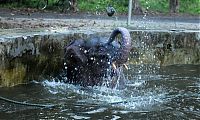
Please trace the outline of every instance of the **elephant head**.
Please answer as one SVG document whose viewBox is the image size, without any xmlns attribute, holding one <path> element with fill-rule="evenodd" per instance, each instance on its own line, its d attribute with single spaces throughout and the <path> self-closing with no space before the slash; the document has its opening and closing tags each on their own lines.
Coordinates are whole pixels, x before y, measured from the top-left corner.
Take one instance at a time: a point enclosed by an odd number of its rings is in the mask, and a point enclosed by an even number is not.
<svg viewBox="0 0 200 120">
<path fill-rule="evenodd" d="M 114 69 L 112 66 L 113 64 L 118 67 L 125 63 L 127 61 L 128 57 L 131 47 L 131 40 L 130 35 L 127 29 L 125 28 L 119 27 L 112 32 L 109 39 L 108 40 L 100 39 L 94 38 L 96 39 L 88 40 L 78 40 L 74 41 L 69 45 L 65 47 L 65 58 L 67 73 L 67 78 L 68 78 L 67 82 L 75 84 L 79 84 L 84 86 L 88 86 L 101 85 L 103 81 L 103 78 L 114 75 L 113 74 Z M 115 37 L 119 34 L 121 34 L 121 41 L 117 42 Z"/>
</svg>

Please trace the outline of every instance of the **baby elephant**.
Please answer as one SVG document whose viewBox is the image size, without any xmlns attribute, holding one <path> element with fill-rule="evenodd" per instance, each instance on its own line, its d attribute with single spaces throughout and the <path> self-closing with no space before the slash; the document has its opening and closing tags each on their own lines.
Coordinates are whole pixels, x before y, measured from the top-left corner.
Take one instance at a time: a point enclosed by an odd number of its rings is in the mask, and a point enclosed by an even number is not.
<svg viewBox="0 0 200 120">
<path fill-rule="evenodd" d="M 81 40 L 77 40 L 72 42 L 72 43 L 65 47 L 65 63 L 67 79 L 67 82 L 74 84 L 78 84 L 84 86 L 89 86 L 100 85 L 104 82 L 104 78 L 108 78 L 109 76 L 111 77 L 116 75 L 115 69 L 121 66 L 126 63 L 128 58 L 131 47 L 131 39 L 129 31 L 126 28 L 118 27 L 111 34 L 109 39 L 107 40 L 103 39 Z M 116 41 L 116 36 L 121 33 L 121 41 Z"/>
</svg>

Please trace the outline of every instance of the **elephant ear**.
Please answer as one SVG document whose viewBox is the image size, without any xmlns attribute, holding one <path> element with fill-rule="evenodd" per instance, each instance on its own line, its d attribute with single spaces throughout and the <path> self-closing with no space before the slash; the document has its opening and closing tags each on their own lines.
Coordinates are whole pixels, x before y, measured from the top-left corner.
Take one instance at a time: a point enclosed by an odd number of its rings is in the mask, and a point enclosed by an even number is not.
<svg viewBox="0 0 200 120">
<path fill-rule="evenodd" d="M 72 44 L 72 45 L 66 47 L 65 50 L 65 59 L 71 63 L 76 62 L 81 63 L 85 63 L 87 61 L 87 57 L 85 55 L 81 50 L 80 47 Z"/>
</svg>

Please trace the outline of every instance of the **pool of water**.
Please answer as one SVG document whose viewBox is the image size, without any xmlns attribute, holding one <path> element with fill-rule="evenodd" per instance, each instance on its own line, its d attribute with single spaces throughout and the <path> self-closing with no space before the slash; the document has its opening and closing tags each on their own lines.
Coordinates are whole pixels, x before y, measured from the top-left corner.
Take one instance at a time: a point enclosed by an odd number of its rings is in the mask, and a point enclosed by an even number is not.
<svg viewBox="0 0 200 120">
<path fill-rule="evenodd" d="M 130 65 L 130 69 L 125 73 L 126 82 L 125 89 L 112 89 L 104 86 L 90 87 L 85 88 L 80 86 L 77 86 L 60 82 L 55 82 L 54 79 L 37 82 L 34 81 L 25 85 L 20 85 L 9 88 L 0 88 L 0 95 L 4 97 L 19 101 L 30 103 L 49 104 L 57 105 L 53 108 L 44 108 L 14 104 L 0 100 L 0 119 L 3 120 L 14 119 L 18 120 L 27 119 L 95 119 L 110 119 L 114 120 L 121 119 L 200 119 L 200 65 L 176 65 L 164 67 L 160 67 L 155 65 Z"/>
</svg>

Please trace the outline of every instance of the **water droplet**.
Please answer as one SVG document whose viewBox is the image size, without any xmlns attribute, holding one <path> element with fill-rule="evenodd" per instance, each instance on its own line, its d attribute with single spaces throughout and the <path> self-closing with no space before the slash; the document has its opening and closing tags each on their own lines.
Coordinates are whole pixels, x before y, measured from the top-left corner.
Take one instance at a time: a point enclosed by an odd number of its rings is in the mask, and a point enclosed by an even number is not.
<svg viewBox="0 0 200 120">
<path fill-rule="evenodd" d="M 27 39 L 27 36 L 23 36 L 23 39 Z"/>
</svg>

